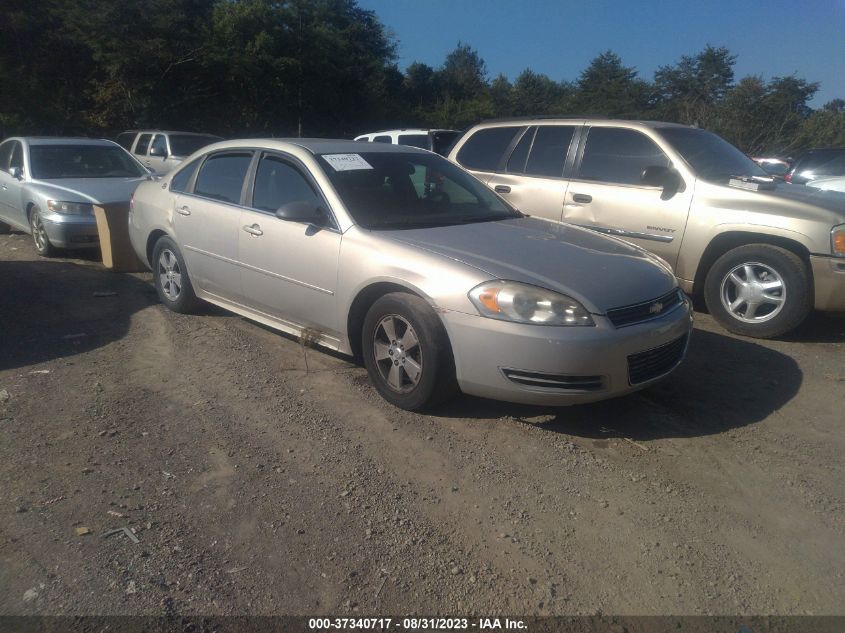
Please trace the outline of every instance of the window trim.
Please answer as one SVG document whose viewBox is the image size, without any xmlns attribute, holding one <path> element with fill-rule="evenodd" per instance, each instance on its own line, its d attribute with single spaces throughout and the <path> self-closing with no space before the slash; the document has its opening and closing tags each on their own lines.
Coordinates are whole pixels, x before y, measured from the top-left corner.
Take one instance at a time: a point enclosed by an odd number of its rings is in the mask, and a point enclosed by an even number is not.
<svg viewBox="0 0 845 633">
<path fill-rule="evenodd" d="M 202 160 L 196 171 L 192 176 L 186 189 L 191 191 L 175 192 L 179 195 L 187 195 L 202 200 L 240 208 L 244 207 L 244 198 L 252 167 L 255 161 L 255 157 L 258 151 L 256 148 L 227 148 L 207 154 L 201 158 Z M 210 158 L 220 156 L 227 154 L 251 154 L 250 161 L 244 176 L 244 182 L 241 188 L 239 202 L 233 203 L 228 201 L 211 198 L 195 192 L 196 181 L 201 171 Z"/>
<path fill-rule="evenodd" d="M 288 165 L 298 172 L 311 187 L 324 206 L 328 213 L 331 225 L 318 226 L 311 224 L 317 228 L 329 230 L 341 234 L 340 225 L 334 211 L 318 183 L 304 163 L 295 156 L 276 150 L 258 149 L 247 173 L 247 181 L 248 185 L 243 198 L 243 209 L 263 214 L 280 221 L 286 221 L 277 218 L 274 212 L 258 209 L 252 206 L 255 182 L 257 178 L 258 166 L 264 158 L 275 158 Z"/>
<path fill-rule="evenodd" d="M 622 183 L 596 179 L 586 179 L 578 177 L 589 136 L 589 132 L 594 128 L 600 129 L 621 130 L 629 131 L 638 134 L 651 142 L 664 156 L 667 160 L 670 168 L 674 168 L 674 162 L 671 157 L 659 143 L 653 138 L 639 129 L 619 126 L 602 126 L 584 125 L 582 131 L 576 156 L 572 166 L 571 175 L 568 179 L 573 182 L 619 187 L 634 188 L 644 190 L 652 190 L 661 191 L 664 189 L 659 186 L 649 186 L 638 183 Z"/>
</svg>

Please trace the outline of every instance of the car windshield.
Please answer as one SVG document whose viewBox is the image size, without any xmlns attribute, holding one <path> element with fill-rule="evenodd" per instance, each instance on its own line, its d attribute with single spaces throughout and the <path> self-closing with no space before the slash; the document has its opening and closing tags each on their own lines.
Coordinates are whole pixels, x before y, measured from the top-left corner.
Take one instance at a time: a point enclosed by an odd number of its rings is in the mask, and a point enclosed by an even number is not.
<svg viewBox="0 0 845 633">
<path fill-rule="evenodd" d="M 123 149 L 116 146 L 90 145 L 30 145 L 30 158 L 32 177 L 38 179 L 83 178 L 119 178 L 144 176 L 147 172 Z"/>
<path fill-rule="evenodd" d="M 169 138 L 170 140 L 170 147 L 172 155 L 177 156 L 188 156 L 198 150 L 212 143 L 222 140 L 221 137 L 200 135 L 178 134 L 171 134 Z"/>
<path fill-rule="evenodd" d="M 712 181 L 722 181 L 734 176 L 768 177 L 767 172 L 738 149 L 714 133 L 699 129 L 666 127 L 659 130 L 663 137 L 685 160 L 700 179 Z"/>
<path fill-rule="evenodd" d="M 405 229 L 510 219 L 522 216 L 469 174 L 437 155 L 405 152 L 366 152 L 351 154 L 324 154 L 320 156 L 321 165 L 356 223 L 366 229 Z"/>
</svg>

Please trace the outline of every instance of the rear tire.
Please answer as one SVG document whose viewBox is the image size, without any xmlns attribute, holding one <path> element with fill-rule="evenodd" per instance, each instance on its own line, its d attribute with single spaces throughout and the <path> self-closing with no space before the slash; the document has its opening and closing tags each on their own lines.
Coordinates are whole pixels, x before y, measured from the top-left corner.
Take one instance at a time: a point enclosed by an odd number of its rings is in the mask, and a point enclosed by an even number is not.
<svg viewBox="0 0 845 633">
<path fill-rule="evenodd" d="M 418 296 L 400 292 L 383 295 L 370 308 L 365 318 L 362 330 L 362 348 L 364 363 L 373 384 L 382 397 L 393 405 L 406 410 L 417 411 L 432 407 L 454 396 L 458 391 L 451 345 L 442 324 L 430 305 Z"/>
<path fill-rule="evenodd" d="M 153 249 L 152 265 L 154 284 L 161 302 L 169 309 L 175 312 L 186 314 L 195 312 L 200 303 L 194 292 L 181 252 L 171 238 L 164 236 L 157 241 Z"/>
<path fill-rule="evenodd" d="M 720 257 L 709 270 L 705 281 L 704 296 L 709 312 L 725 329 L 738 334 L 758 338 L 770 338 L 782 335 L 796 328 L 808 315 L 812 307 L 812 278 L 805 263 L 798 255 L 784 248 L 766 244 L 750 244 L 732 249 Z"/>
<path fill-rule="evenodd" d="M 7 234 L 9 233 L 11 229 L 10 225 L 2 222 L 0 222 L 0 234 Z"/>
<path fill-rule="evenodd" d="M 51 244 L 48 237 L 40 215 L 40 209 L 37 205 L 33 205 L 30 210 L 29 217 L 30 230 L 36 251 L 41 257 L 55 257 L 58 253 L 58 249 Z"/>
</svg>

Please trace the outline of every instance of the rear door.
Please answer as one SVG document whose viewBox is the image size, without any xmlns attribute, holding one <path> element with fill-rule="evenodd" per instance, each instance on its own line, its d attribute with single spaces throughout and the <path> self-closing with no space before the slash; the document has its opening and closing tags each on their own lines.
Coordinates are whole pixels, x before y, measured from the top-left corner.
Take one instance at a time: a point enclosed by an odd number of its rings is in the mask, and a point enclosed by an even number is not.
<svg viewBox="0 0 845 633">
<path fill-rule="evenodd" d="M 174 222 L 177 238 L 183 252 L 191 279 L 198 288 L 216 297 L 239 303 L 241 297 L 241 280 L 238 256 L 238 243 L 240 227 L 241 202 L 244 193 L 246 177 L 253 155 L 251 150 L 231 150 L 210 154 L 200 166 L 191 192 L 178 195 L 174 200 Z"/>
<path fill-rule="evenodd" d="M 332 221 L 328 226 L 318 227 L 310 224 L 280 220 L 274 212 L 286 203 L 304 201 L 329 211 L 329 206 L 302 164 L 291 156 L 265 152 L 261 157 L 255 172 L 254 185 L 249 193 L 246 206 L 241 213 L 239 237 L 239 256 L 241 261 L 244 302 L 252 308 L 297 326 L 312 327 L 335 338 L 339 330 L 335 294 L 341 235 Z"/>
<path fill-rule="evenodd" d="M 528 127 L 519 138 L 505 163 L 501 165 L 499 171 L 490 177 L 487 184 L 522 212 L 549 220 L 560 221 L 563 213 L 563 206 L 568 184 L 564 177 L 564 171 L 573 143 L 577 126 L 548 124 Z"/>
<path fill-rule="evenodd" d="M 594 126 L 586 130 L 585 141 L 579 153 L 574 176 L 569 184 L 564 209 L 564 220 L 576 224 L 621 237 L 659 255 L 674 267 L 685 228 L 692 197 L 692 183 L 675 191 L 642 184 L 642 174 L 647 167 L 672 167 L 671 161 L 654 140 L 639 130 L 598 126 Z"/>
</svg>

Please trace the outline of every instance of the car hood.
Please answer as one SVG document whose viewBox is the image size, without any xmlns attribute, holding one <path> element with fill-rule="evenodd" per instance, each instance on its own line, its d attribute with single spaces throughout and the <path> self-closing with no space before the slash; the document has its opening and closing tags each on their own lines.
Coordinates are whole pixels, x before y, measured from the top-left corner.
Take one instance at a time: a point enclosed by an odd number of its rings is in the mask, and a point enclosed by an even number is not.
<svg viewBox="0 0 845 633">
<path fill-rule="evenodd" d="M 69 202 L 86 202 L 97 204 L 128 202 L 137 186 L 148 178 L 144 176 L 132 178 L 94 178 L 35 180 L 29 183 L 30 187 L 48 197 Z"/>
<path fill-rule="evenodd" d="M 429 251 L 476 268 L 488 274 L 491 278 L 523 282 L 566 294 L 578 300 L 591 312 L 601 314 L 613 308 L 647 301 L 669 292 L 677 284 L 672 273 L 641 248 L 571 225 L 530 218 L 415 229 L 379 232 L 386 238 Z"/>
</svg>

